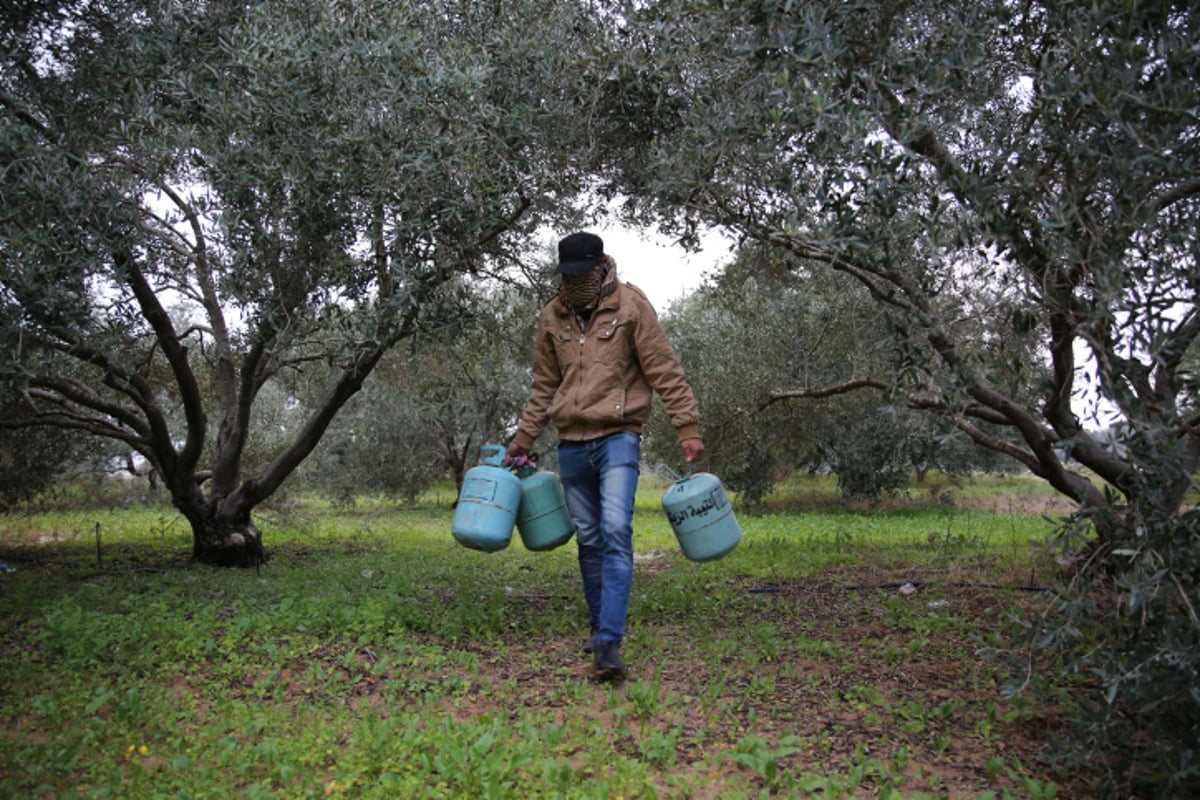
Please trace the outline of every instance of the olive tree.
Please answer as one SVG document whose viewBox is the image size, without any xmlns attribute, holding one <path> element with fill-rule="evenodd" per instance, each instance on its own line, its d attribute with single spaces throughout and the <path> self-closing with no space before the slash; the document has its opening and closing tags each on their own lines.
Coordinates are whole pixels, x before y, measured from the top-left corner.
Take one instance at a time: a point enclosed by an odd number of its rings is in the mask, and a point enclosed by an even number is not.
<svg viewBox="0 0 1200 800">
<path fill-rule="evenodd" d="M 1135 10 L 1045 4 L 858 1 L 847 3 L 650 3 L 630 12 L 623 52 L 601 103 L 613 114 L 607 160 L 615 182 L 631 196 L 653 198 L 669 214 L 686 213 L 790 253 L 797 263 L 834 270 L 857 280 L 894 320 L 899 375 L 882 375 L 863 385 L 891 390 L 912 405 L 944 414 L 979 444 L 1005 452 L 1086 508 L 1104 540 L 1118 546 L 1139 528 L 1117 505 L 1147 500 L 1177 511 L 1200 455 L 1188 378 L 1179 368 L 1200 327 L 1195 309 L 1197 180 L 1195 12 L 1185 4 L 1139 4 Z M 1089 389 L 1133 423 L 1158 463 L 1171 465 L 1168 483 L 1093 436 L 1076 401 Z M 1036 337 L 1043 358 L 1024 364 L 999 364 L 1008 340 Z M 1036 397 L 1013 393 L 1029 384 L 1018 372 L 1048 366 Z M 1016 438 L 990 437 L 976 422 L 1007 426 Z M 780 386 L 783 395 L 829 387 Z"/>
<path fill-rule="evenodd" d="M 1200 660 L 1198 519 L 1185 505 L 1200 456 L 1195 364 L 1200 292 L 1200 138 L 1197 134 L 1200 15 L 1194 2 L 1096 3 L 894 0 L 717 2 L 665 0 L 629 4 L 614 67 L 598 102 L 611 122 L 600 154 L 617 191 L 656 203 L 678 225 L 715 224 L 787 252 L 799 263 L 851 276 L 889 315 L 895 328 L 893 369 L 836 386 L 780 385 L 778 395 L 796 399 L 839 389 L 883 391 L 912 407 L 942 415 L 981 446 L 1004 453 L 1075 502 L 1085 522 L 1080 577 L 1114 575 L 1121 590 L 1098 627 L 1086 591 L 1051 637 L 1071 644 L 1072 667 L 1093 674 L 1102 686 L 1083 742 L 1112 747 L 1114 775 L 1135 763 L 1175 797 L 1200 775 L 1195 747 L 1200 721 L 1195 675 Z M 1123 440 L 1098 434 L 1119 421 Z M 1013 339 L 1031 340 L 1034 348 L 1009 348 Z M 1110 644 L 1094 648 L 1084 632 Z M 982 422 L 1011 433 L 993 436 Z"/>
<path fill-rule="evenodd" d="M 532 338 L 538 312 L 533 291 L 495 285 L 425 315 L 421 333 L 385 355 L 359 394 L 348 403 L 302 471 L 305 480 L 337 496 L 348 497 L 368 490 L 411 498 L 437 480 L 450 476 L 459 489 L 468 468 L 477 462 L 481 444 L 506 442 L 517 421 L 528 393 L 529 373 L 528 343 Z"/>
<path fill-rule="evenodd" d="M 77 465 L 87 459 L 87 447 L 67 431 L 39 428 L 24 429 L 0 428 L 0 511 L 5 511 L 14 506 L 37 497 L 53 486 L 55 482 Z M 20 415 L 24 410 L 15 404 L 0 405 L 0 414 L 11 419 Z"/>
<path fill-rule="evenodd" d="M 830 391 L 822 398 L 811 392 L 806 403 L 784 402 L 779 385 L 839 385 L 871 381 L 893 369 L 890 342 L 895 333 L 885 313 L 871 303 L 866 291 L 849 277 L 796 263 L 782 250 L 748 241 L 718 275 L 670 310 L 665 323 L 704 411 L 707 461 L 743 499 L 755 503 L 780 479 L 798 469 L 834 472 L 843 495 L 869 498 L 907 489 L 914 475 L 934 467 L 953 472 L 984 465 L 983 460 L 952 446 L 957 438 L 949 427 L 876 394 Z M 671 444 L 669 425 L 657 415 L 650 428 L 649 451 L 658 453 L 660 440 Z"/>
<path fill-rule="evenodd" d="M 1178 510 L 1200 454 L 1182 361 L 1200 328 L 1195 308 L 1196 180 L 1194 13 L 1186 6 L 1139 5 L 1135 12 L 1045 4 L 858 1 L 845 4 L 751 2 L 734 6 L 683 1 L 652 4 L 625 29 L 625 54 L 608 85 L 606 107 L 647 113 L 615 115 L 611 166 L 625 190 L 782 249 L 798 260 L 854 277 L 895 319 L 907 374 L 878 381 L 917 405 L 946 415 L 981 445 L 1003 451 L 1088 509 L 1105 541 L 1122 542 L 1138 528 L 1114 504 L 1154 496 L 1154 503 Z M 1162 492 L 1128 456 L 1105 447 L 1088 430 L 1073 399 L 1083 389 L 1094 389 L 1141 430 L 1149 452 L 1175 467 Z M 1050 370 L 1036 398 L 1014 396 L 989 358 L 992 342 L 974 338 L 974 319 L 988 319 L 991 336 L 1037 334 Z M 992 438 L 975 424 L 981 420 L 1012 428 L 1020 440 Z"/>
<path fill-rule="evenodd" d="M 544 222 L 568 208 L 580 179 L 567 155 L 579 129 L 569 102 L 580 74 L 568 61 L 586 52 L 594 24 L 577 4 L 536 0 L 505 4 L 395 2 L 68 0 L 6 8 L 0 45 L 0 379 L 28 421 L 119 441 L 151 463 L 192 528 L 196 560 L 250 566 L 265 556 L 251 512 L 303 462 L 388 349 L 420 329 L 421 310 L 457 276 L 472 276 L 505 263 Z M 263 391 L 275 382 L 302 382 L 317 368 L 333 375 L 292 434 L 251 470 L 245 458 L 257 404 L 290 394 Z"/>
</svg>

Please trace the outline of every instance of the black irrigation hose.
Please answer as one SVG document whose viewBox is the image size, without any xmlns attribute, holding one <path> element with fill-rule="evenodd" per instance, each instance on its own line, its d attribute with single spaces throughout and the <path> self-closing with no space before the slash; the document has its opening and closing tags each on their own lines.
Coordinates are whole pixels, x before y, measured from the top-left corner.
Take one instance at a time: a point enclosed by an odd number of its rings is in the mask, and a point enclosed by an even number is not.
<svg viewBox="0 0 1200 800">
<path fill-rule="evenodd" d="M 101 570 L 122 570 L 152 573 L 169 573 L 168 569 L 148 567 L 136 567 L 131 565 L 96 563 L 89 563 L 48 559 L 43 559 L 21 556 L 8 556 L 0 555 L 0 561 L 11 561 L 41 565 L 48 565 L 65 566 L 75 568 L 87 568 Z"/>
<path fill-rule="evenodd" d="M 1035 592 L 1053 591 L 1051 587 L 1031 585 L 1011 585 L 988 583 L 960 582 L 949 582 L 942 585 L 960 588 L 980 588 Z M 862 584 L 842 587 L 846 590 L 854 591 L 872 589 L 898 589 L 908 585 L 917 588 L 926 586 L 937 585 L 938 582 L 914 581 L 874 584 Z M 755 594 L 781 593 L 786 592 L 788 588 L 774 587 L 759 587 L 747 590 L 748 593 Z"/>
<path fill-rule="evenodd" d="M 79 562 L 43 559 L 20 556 L 4 556 L 0 553 L 0 560 L 78 568 L 90 568 L 103 570 L 120 569 L 149 573 L 169 573 L 169 569 L 112 564 L 92 564 Z M 959 588 L 977 588 L 1035 592 L 1052 591 L 1051 587 L 1031 585 L 1010 585 L 991 583 L 961 582 L 948 582 L 943 585 Z M 917 581 L 907 581 L 875 584 L 861 584 L 842 587 L 846 590 L 853 591 L 873 589 L 899 589 L 905 586 L 921 587 L 937 585 L 937 582 Z M 570 595 L 542 594 L 508 594 L 511 599 L 530 600 L 570 599 Z M 748 594 L 770 594 L 787 592 L 787 587 L 756 587 L 746 590 Z"/>
<path fill-rule="evenodd" d="M 1052 591 L 1051 587 L 1031 585 L 1010 585 L 990 583 L 960 582 L 948 582 L 941 585 L 962 588 L 975 588 L 1000 589 L 1020 591 L 1039 592 Z M 878 584 L 864 584 L 845 587 L 849 590 L 878 589 L 898 589 L 908 585 L 918 588 L 937 584 L 939 582 L 913 581 Z"/>
</svg>

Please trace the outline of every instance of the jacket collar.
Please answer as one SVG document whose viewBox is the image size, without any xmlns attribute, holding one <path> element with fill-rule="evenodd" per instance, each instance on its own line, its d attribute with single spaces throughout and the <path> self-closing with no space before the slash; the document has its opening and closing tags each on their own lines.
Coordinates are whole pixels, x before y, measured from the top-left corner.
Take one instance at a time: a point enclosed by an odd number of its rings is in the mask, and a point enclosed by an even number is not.
<svg viewBox="0 0 1200 800">
<path fill-rule="evenodd" d="M 618 308 L 620 304 L 621 295 L 624 290 L 624 283 L 618 281 L 616 288 L 606 297 L 601 302 L 593 312 L 593 316 L 600 312 L 612 309 Z M 552 304 L 556 314 L 561 317 L 571 317 L 575 316 L 574 311 L 563 303 L 560 297 L 556 294 L 552 301 Z"/>
</svg>

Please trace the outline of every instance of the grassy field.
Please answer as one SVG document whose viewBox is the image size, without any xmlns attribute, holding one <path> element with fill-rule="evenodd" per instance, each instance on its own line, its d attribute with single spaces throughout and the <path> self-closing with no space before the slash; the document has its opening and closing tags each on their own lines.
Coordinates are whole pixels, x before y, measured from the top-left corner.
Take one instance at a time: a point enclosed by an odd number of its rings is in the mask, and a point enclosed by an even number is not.
<svg viewBox="0 0 1200 800">
<path fill-rule="evenodd" d="M 363 500 L 346 509 L 306 500 L 259 515 L 271 561 L 259 571 L 222 571 L 189 565 L 190 533 L 169 508 L 46 510 L 0 516 L 0 610 L 4 680 L 0 686 L 0 797 L 713 798 L 762 797 L 1046 798 L 1082 796 L 1037 757 L 1059 726 L 1057 709 L 1003 701 L 995 663 L 984 656 L 1009 613 L 1037 602 L 1051 573 L 1041 542 L 1051 525 L 1035 507 L 1047 494 L 1030 482 L 929 490 L 938 500 L 853 509 L 837 502 L 827 481 L 798 480 L 774 495 L 760 513 L 739 512 L 744 542 L 719 563 L 684 561 L 658 503 L 663 483 L 644 478 L 635 520 L 637 564 L 625 655 L 631 670 L 622 685 L 596 684 L 580 648 L 587 630 L 572 543 L 548 554 L 525 552 L 518 539 L 504 552 L 484 555 L 458 546 L 449 535 L 452 490 L 443 487 L 412 509 Z M 1008 497 L 1000 506 L 976 503 L 973 496 Z"/>
</svg>

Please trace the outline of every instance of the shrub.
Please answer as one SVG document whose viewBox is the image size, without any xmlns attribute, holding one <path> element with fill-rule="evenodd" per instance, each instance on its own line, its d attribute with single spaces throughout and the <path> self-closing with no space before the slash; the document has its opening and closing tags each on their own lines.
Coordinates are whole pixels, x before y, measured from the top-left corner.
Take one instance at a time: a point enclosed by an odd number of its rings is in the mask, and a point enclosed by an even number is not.
<svg viewBox="0 0 1200 800">
<path fill-rule="evenodd" d="M 1076 518 L 1066 520 L 1057 532 L 1061 551 L 1077 555 L 1075 577 L 1053 603 L 1042 624 L 1030 627 L 1036 647 L 1061 659 L 1067 674 L 1080 677 L 1086 688 L 1077 694 L 1076 736 L 1057 743 L 1057 756 L 1068 768 L 1091 769 L 1102 763 L 1108 775 L 1104 788 L 1108 796 L 1169 797 L 1200 796 L 1200 583 L 1200 510 L 1178 515 L 1142 515 L 1136 546 L 1104 549 L 1086 538 L 1086 527 Z"/>
</svg>

